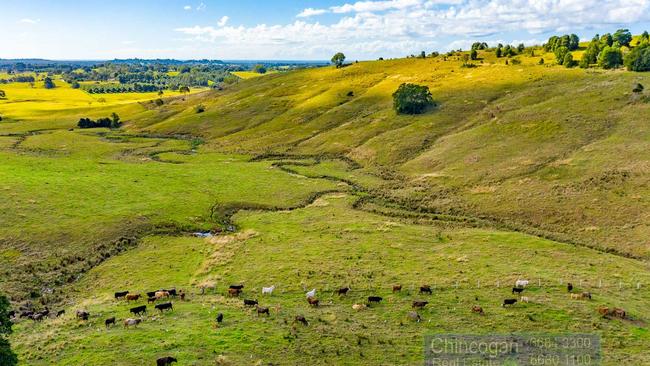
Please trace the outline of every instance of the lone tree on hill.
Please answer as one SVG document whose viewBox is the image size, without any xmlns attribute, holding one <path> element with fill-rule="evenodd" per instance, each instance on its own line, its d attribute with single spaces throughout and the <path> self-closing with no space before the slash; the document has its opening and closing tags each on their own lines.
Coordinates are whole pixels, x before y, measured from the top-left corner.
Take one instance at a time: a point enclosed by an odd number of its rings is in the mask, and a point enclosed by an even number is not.
<svg viewBox="0 0 650 366">
<path fill-rule="evenodd" d="M 406 83 L 402 83 L 394 94 L 393 94 L 394 108 L 399 114 L 418 114 L 424 112 L 429 106 L 433 106 L 435 105 L 428 87 L 420 85 Z"/>
<path fill-rule="evenodd" d="M 346 58 L 344 54 L 340 52 L 338 52 L 332 57 L 331 62 L 336 65 L 337 68 L 340 68 L 343 64 Z"/>
<path fill-rule="evenodd" d="M 0 365 L 7 366 L 13 366 L 18 364 L 17 356 L 11 351 L 10 344 L 6 336 L 12 333 L 12 323 L 9 315 L 10 305 L 9 301 L 4 295 L 0 295 Z"/>
<path fill-rule="evenodd" d="M 47 89 L 51 89 L 56 87 L 56 86 L 50 77 L 45 77 L 43 81 L 44 81 L 44 87 Z"/>
</svg>

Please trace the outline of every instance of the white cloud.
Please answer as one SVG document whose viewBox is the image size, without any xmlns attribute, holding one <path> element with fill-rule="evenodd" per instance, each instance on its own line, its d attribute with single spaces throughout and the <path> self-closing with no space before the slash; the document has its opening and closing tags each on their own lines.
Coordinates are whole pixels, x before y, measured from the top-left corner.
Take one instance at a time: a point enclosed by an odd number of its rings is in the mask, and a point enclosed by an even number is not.
<svg viewBox="0 0 650 366">
<path fill-rule="evenodd" d="M 19 21 L 20 23 L 29 24 L 36 24 L 40 22 L 40 19 L 39 19 L 24 18 Z"/>
<path fill-rule="evenodd" d="M 223 27 L 224 26 L 228 23 L 229 19 L 229 17 L 227 16 L 223 16 L 217 23 L 219 27 Z"/>
<path fill-rule="evenodd" d="M 191 5 L 186 5 L 182 8 L 187 11 L 188 11 L 192 9 Z"/>
<path fill-rule="evenodd" d="M 295 17 L 304 18 L 305 18 L 324 14 L 328 12 L 327 10 L 323 9 L 306 8 L 300 13 Z"/>
<path fill-rule="evenodd" d="M 572 32 L 587 33 L 589 29 L 600 27 L 614 30 L 619 24 L 629 26 L 635 23 L 650 21 L 650 0 L 380 0 L 346 3 L 326 9 L 306 9 L 297 16 L 303 18 L 331 12 L 339 18 L 330 23 L 321 23 L 315 20 L 303 19 L 287 24 L 262 24 L 251 26 L 238 26 L 226 25 L 217 27 L 197 25 L 175 29 L 187 37 L 188 42 L 211 43 L 218 44 L 225 57 L 280 58 L 321 58 L 340 50 L 359 57 L 369 58 L 404 55 L 423 50 L 429 52 L 435 49 L 466 48 L 472 39 L 495 39 L 509 33 L 515 38 L 531 40 L 545 38 L 535 35 L 552 32 Z M 515 43 L 512 39 L 501 43 Z"/>
<path fill-rule="evenodd" d="M 197 11 L 202 11 L 206 9 L 206 7 L 205 3 L 201 2 L 196 8 Z"/>
</svg>

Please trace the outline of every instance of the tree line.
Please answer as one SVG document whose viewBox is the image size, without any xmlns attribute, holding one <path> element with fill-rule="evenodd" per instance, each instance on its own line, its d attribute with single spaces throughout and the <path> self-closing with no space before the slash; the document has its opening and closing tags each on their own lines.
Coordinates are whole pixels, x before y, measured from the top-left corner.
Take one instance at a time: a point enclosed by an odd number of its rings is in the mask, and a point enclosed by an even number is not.
<svg viewBox="0 0 650 366">
<path fill-rule="evenodd" d="M 99 119 L 95 121 L 88 118 L 81 118 L 78 122 L 78 127 L 83 129 L 92 128 L 112 128 L 110 129 L 119 128 L 122 124 L 120 118 L 116 113 L 112 113 L 110 117 L 99 118 Z"/>
</svg>

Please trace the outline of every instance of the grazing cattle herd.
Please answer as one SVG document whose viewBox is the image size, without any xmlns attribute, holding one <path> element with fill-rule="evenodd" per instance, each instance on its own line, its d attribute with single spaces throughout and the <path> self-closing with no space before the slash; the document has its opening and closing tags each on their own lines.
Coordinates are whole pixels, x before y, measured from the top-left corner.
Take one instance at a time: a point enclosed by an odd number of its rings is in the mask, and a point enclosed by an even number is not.
<svg viewBox="0 0 650 366">
<path fill-rule="evenodd" d="M 40 311 L 35 311 L 30 303 L 20 307 L 19 311 L 13 310 L 8 313 L 12 319 L 23 318 L 28 318 L 38 322 L 51 317 L 59 317 L 65 314 L 65 309 L 51 314 L 47 307 Z M 522 295 L 530 282 L 526 280 L 517 280 L 511 291 L 512 296 L 517 294 L 520 298 L 505 298 L 501 304 L 503 308 L 515 306 L 518 302 L 525 303 L 532 303 L 531 298 Z M 146 292 L 147 304 L 155 303 L 160 300 L 180 297 L 181 301 L 185 300 L 185 291 L 172 288 Z M 123 328 L 137 328 L 143 321 L 143 315 L 147 315 L 147 305 L 143 304 L 129 309 L 134 318 L 127 318 L 123 320 Z M 605 318 L 628 319 L 628 315 L 623 308 L 600 306 L 596 311 Z M 422 300 L 413 300 L 411 304 L 412 311 L 407 312 L 407 319 L 414 322 L 420 322 L 422 318 L 418 311 L 423 309 L 431 302 Z M 262 315 L 270 316 L 271 312 L 269 307 L 260 306 L 258 299 L 243 299 L 243 307 L 253 307 L 258 317 Z M 381 303 L 384 299 L 380 296 L 372 295 L 367 297 L 366 303 L 356 303 L 351 306 L 353 310 L 360 311 Z M 136 302 L 144 298 L 138 293 L 131 293 L 127 291 L 119 291 L 114 293 L 115 300 L 123 300 L 127 303 Z M 588 292 L 573 293 L 574 286 L 568 282 L 567 289 L 570 299 L 577 300 L 592 300 L 592 294 Z M 316 295 L 316 288 L 305 293 L 309 306 L 316 308 L 321 304 Z M 236 284 L 228 286 L 227 295 L 231 297 L 239 297 L 243 292 L 244 284 Z M 174 311 L 172 301 L 167 302 L 155 304 L 154 308 L 160 311 L 161 316 L 166 310 Z M 86 310 L 78 309 L 75 313 L 75 318 L 81 321 L 89 321 L 90 313 Z M 157 359 L 157 365 L 170 365 L 177 361 L 175 357 L 168 356 Z M 433 290 L 430 285 L 420 285 L 418 295 L 433 295 Z M 347 286 L 341 287 L 334 291 L 334 295 L 347 296 L 352 289 Z M 104 324 L 107 330 L 116 325 L 117 320 L 115 316 L 105 319 Z M 294 321 L 308 327 L 309 323 L 304 315 L 296 315 Z M 271 285 L 270 287 L 262 287 L 262 295 L 272 295 L 276 287 Z M 476 314 L 485 315 L 483 308 L 478 305 L 471 306 L 471 312 Z M 216 290 L 216 284 L 200 285 L 201 294 L 205 294 L 207 288 Z M 217 325 L 224 322 L 224 313 L 218 313 L 215 319 Z M 392 286 L 392 293 L 402 292 L 402 284 Z"/>
</svg>

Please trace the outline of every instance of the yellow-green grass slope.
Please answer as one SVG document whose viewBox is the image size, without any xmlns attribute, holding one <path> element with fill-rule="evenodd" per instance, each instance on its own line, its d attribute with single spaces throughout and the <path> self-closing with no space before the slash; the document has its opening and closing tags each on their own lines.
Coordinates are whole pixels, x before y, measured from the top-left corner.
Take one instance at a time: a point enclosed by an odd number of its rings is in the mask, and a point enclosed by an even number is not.
<svg viewBox="0 0 650 366">
<path fill-rule="evenodd" d="M 570 69 L 555 65 L 553 56 L 537 49 L 534 56 L 526 55 L 515 57 L 521 64 L 502 58 L 497 59 L 492 52 L 480 52 L 474 68 L 464 68 L 459 57 L 391 60 L 359 63 L 338 69 L 332 67 L 297 71 L 244 81 L 223 91 L 197 95 L 184 101 L 176 101 L 135 118 L 129 128 L 142 132 L 199 135 L 222 151 L 268 152 L 294 154 L 343 154 L 373 171 L 396 178 L 391 189 L 382 193 L 406 208 L 487 218 L 506 226 L 645 259 L 650 255 L 648 213 L 649 119 L 650 105 L 644 97 L 631 93 L 635 83 L 650 85 L 649 74 L 614 71 Z M 392 108 L 392 94 L 400 84 L 407 82 L 429 85 L 438 107 L 418 116 L 396 115 Z M 205 104 L 206 112 L 197 115 L 191 108 L 198 103 Z"/>
</svg>

